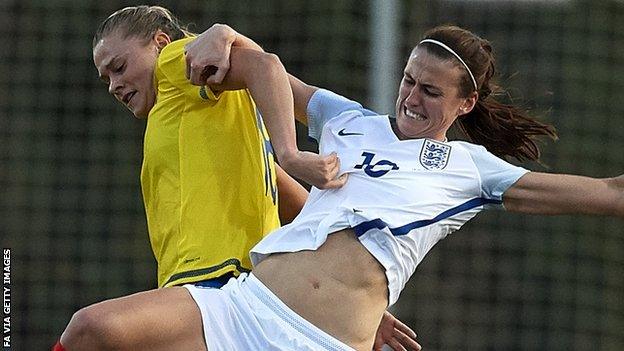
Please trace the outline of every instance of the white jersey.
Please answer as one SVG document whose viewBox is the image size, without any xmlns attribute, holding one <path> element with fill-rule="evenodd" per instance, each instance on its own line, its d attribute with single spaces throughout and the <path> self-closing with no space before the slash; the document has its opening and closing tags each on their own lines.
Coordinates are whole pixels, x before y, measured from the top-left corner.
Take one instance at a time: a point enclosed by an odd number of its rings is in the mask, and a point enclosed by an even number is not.
<svg viewBox="0 0 624 351">
<path fill-rule="evenodd" d="M 272 253 L 318 249 L 326 240 L 329 234 L 347 228 L 353 228 L 360 241 L 383 266 L 387 275 L 390 305 L 395 303 L 405 284 L 425 255 L 436 243 L 460 227 L 487 206 L 502 206 L 502 194 L 523 175 L 529 171 L 510 164 L 491 154 L 484 147 L 461 141 L 442 142 L 429 139 L 399 140 L 393 132 L 388 116 L 381 116 L 363 108 L 360 104 L 326 90 L 318 90 L 313 96 L 308 106 L 309 136 L 319 141 L 320 154 L 338 153 L 341 164 L 340 173 L 350 173 L 346 183 L 341 189 L 321 190 L 313 188 L 303 209 L 293 222 L 273 232 L 254 247 L 251 252 L 252 263 L 256 264 Z"/>
</svg>

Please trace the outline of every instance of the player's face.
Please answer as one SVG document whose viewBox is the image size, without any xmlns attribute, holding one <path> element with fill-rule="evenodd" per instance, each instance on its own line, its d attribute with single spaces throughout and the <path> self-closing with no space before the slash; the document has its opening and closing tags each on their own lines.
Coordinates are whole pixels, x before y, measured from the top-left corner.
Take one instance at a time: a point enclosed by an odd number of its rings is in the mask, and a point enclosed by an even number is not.
<svg viewBox="0 0 624 351">
<path fill-rule="evenodd" d="M 417 47 L 412 53 L 404 70 L 404 74 L 399 89 L 399 93 L 396 104 L 396 120 L 401 138 L 429 138 L 444 141 L 446 137 L 446 132 L 459 115 L 469 112 L 476 101 L 476 92 L 470 98 L 463 98 L 459 96 L 459 87 L 462 76 L 465 72 L 465 68 L 449 60 L 442 60 L 429 53 L 425 49 Z"/>
<path fill-rule="evenodd" d="M 99 41 L 93 51 L 93 58 L 100 77 L 108 86 L 108 90 L 117 100 L 123 104 L 138 118 L 146 118 L 155 102 L 156 94 L 154 83 L 154 69 L 159 51 L 156 41 L 151 39 L 146 45 L 145 40 L 134 37 L 124 38 L 118 33 L 114 32 Z"/>
</svg>

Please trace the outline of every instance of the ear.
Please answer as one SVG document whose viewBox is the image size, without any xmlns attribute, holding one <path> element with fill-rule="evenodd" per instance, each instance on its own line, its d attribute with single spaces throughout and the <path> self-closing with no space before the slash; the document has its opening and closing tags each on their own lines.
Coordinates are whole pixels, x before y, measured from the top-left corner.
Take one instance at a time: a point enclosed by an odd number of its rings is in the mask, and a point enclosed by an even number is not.
<svg viewBox="0 0 624 351">
<path fill-rule="evenodd" d="M 171 43 L 171 39 L 166 33 L 159 29 L 154 35 L 153 38 L 154 42 L 155 42 L 159 52 L 167 45 Z"/>
<path fill-rule="evenodd" d="M 469 97 L 465 98 L 459 108 L 458 115 L 461 116 L 471 112 L 474 107 L 475 106 L 478 99 L 478 93 L 474 90 Z"/>
</svg>

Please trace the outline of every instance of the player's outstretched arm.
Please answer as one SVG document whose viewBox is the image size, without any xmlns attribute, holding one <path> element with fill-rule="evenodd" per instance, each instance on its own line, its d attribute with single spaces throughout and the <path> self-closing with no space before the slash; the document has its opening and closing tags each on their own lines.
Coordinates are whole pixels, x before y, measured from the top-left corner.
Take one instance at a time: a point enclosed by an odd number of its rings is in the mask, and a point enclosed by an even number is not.
<svg viewBox="0 0 624 351">
<path fill-rule="evenodd" d="M 503 202 L 507 210 L 526 213 L 555 215 L 560 214 L 581 214 L 614 216 L 624 218 L 624 175 L 612 178 L 595 178 L 571 175 L 530 172 L 522 177 L 504 193 Z"/>
</svg>

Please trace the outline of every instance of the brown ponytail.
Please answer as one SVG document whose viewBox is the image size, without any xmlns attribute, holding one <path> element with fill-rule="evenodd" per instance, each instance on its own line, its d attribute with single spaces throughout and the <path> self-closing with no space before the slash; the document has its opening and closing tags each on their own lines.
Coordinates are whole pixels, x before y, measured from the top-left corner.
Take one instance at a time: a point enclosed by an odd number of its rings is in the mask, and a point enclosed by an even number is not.
<svg viewBox="0 0 624 351">
<path fill-rule="evenodd" d="M 554 127 L 539 121 L 517 107 L 499 102 L 497 96 L 504 94 L 503 90 L 492 81 L 495 73 L 495 62 L 491 46 L 489 42 L 464 29 L 454 26 L 439 26 L 426 32 L 423 39 L 432 39 L 442 42 L 454 50 L 465 62 L 474 76 L 477 83 L 478 100 L 472 111 L 465 115 L 458 117 L 456 124 L 471 142 L 485 146 L 491 152 L 500 157 L 511 156 L 519 160 L 539 160 L 540 152 L 537 142 L 538 138 L 544 136 L 556 139 L 557 135 Z M 430 53 L 442 59 L 455 60 L 461 65 L 449 52 L 438 46 L 427 43 L 421 43 Z M 467 97 L 475 90 L 467 70 L 460 83 L 459 93 L 463 97 Z"/>
<path fill-rule="evenodd" d="M 556 132 L 553 126 L 541 122 L 529 116 L 514 106 L 501 103 L 491 97 L 484 99 L 480 98 L 471 112 L 458 118 L 456 122 L 460 130 L 468 137 L 471 142 L 485 146 L 492 153 L 500 157 L 511 156 L 519 160 L 540 160 L 540 151 L 535 139 L 541 136 L 547 136 L 553 139 L 557 138 Z"/>
</svg>

